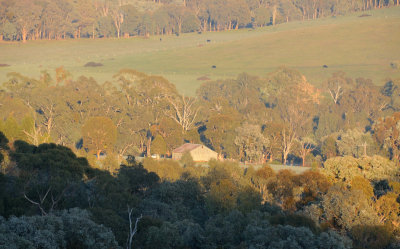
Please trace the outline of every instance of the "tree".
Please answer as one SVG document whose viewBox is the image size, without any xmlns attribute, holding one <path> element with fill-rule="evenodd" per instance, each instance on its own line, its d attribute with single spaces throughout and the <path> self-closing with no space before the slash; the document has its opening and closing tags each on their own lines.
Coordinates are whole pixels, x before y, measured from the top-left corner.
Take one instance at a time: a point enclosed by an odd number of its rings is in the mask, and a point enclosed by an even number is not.
<svg viewBox="0 0 400 249">
<path fill-rule="evenodd" d="M 160 156 L 161 155 L 165 155 L 167 152 L 167 147 L 166 143 L 161 135 L 157 135 L 153 141 L 152 142 L 151 150 L 151 154 L 155 154 Z"/>
<path fill-rule="evenodd" d="M 19 0 L 17 1 L 16 1 L 12 8 L 11 13 L 13 13 L 19 32 L 21 39 L 24 43 L 26 42 L 28 35 L 34 28 L 39 22 L 39 14 L 41 11 L 41 7 L 33 2 L 28 0 Z"/>
<path fill-rule="evenodd" d="M 86 122 L 82 128 L 82 134 L 84 146 L 91 151 L 95 152 L 97 156 L 97 159 L 100 159 L 101 152 L 112 151 L 117 138 L 117 129 L 112 120 L 106 117 L 90 117 Z"/>
<path fill-rule="evenodd" d="M 382 95 L 377 86 L 369 79 L 361 78 L 357 78 L 355 86 L 351 90 L 344 93 L 341 102 L 341 106 L 344 110 L 343 112 L 347 118 L 351 118 L 351 116 L 355 116 L 355 118 L 360 120 L 365 119 L 364 124 L 368 124 L 368 119 L 374 119 L 387 107 L 390 102 L 387 96 Z"/>
<path fill-rule="evenodd" d="M 322 199 L 320 212 L 312 215 L 319 216 L 320 223 L 326 222 L 338 229 L 346 231 L 350 231 L 355 226 L 360 225 L 364 226 L 369 225 L 379 225 L 379 219 L 377 214 L 372 205 L 371 200 L 366 197 L 362 191 L 358 190 L 349 190 L 339 185 L 334 185 Z M 313 204 L 307 208 L 308 210 L 318 204 Z"/>
<path fill-rule="evenodd" d="M 327 90 L 329 93 L 335 105 L 340 104 L 340 100 L 342 99 L 344 93 L 352 88 L 353 82 L 350 78 L 347 78 L 344 72 L 337 72 L 332 75 L 332 77 L 328 79 L 326 84 Z"/>
<path fill-rule="evenodd" d="M 353 248 L 358 249 L 368 248 L 375 249 L 385 248 L 389 247 L 393 238 L 392 232 L 391 232 L 389 227 L 380 225 L 366 225 L 368 226 L 360 225 L 356 225 L 351 230 L 351 235 L 353 242 Z"/>
<path fill-rule="evenodd" d="M 329 159 L 329 158 L 337 156 L 337 155 L 336 136 L 331 135 L 331 136 L 326 137 L 322 142 L 321 149 L 321 153 L 324 159 L 325 160 Z"/>
<path fill-rule="evenodd" d="M 185 167 L 191 167 L 195 165 L 195 161 L 194 163 L 193 158 L 190 153 L 191 152 L 185 152 L 182 156 L 182 157 L 180 161 L 183 165 Z"/>
<path fill-rule="evenodd" d="M 307 171 L 298 176 L 298 180 L 303 188 L 301 195 L 301 199 L 296 203 L 298 209 L 304 208 L 313 203 L 321 201 L 323 197 L 328 191 L 332 185 L 328 178 L 323 174 L 317 171 Z"/>
<path fill-rule="evenodd" d="M 110 8 L 110 13 L 113 20 L 114 25 L 117 32 L 117 38 L 120 38 L 121 30 L 122 25 L 124 21 L 124 15 L 120 7 L 118 6 L 112 6 L 114 7 Z"/>
<path fill-rule="evenodd" d="M 200 107 L 196 107 L 196 99 L 182 96 L 180 99 L 180 97 L 174 98 L 169 97 L 167 98 L 172 107 L 172 111 L 166 114 L 174 120 L 182 127 L 182 131 L 183 133 L 188 131 L 195 127 L 195 124 L 199 108 Z"/>
<path fill-rule="evenodd" d="M 349 184 L 351 180 L 356 176 L 361 176 L 371 181 L 376 181 L 386 179 L 392 180 L 397 179 L 399 172 L 394 163 L 387 159 L 380 156 L 366 157 L 359 158 L 355 158 L 351 156 L 347 156 L 343 157 L 336 157 L 328 159 L 324 164 L 324 166 L 321 172 L 327 176 L 332 180 L 336 182 L 341 181 L 345 182 Z"/>
<path fill-rule="evenodd" d="M 238 113 L 232 112 L 234 113 L 218 113 L 209 117 L 205 124 L 206 129 L 203 133 L 213 149 L 217 152 L 222 156 L 232 156 L 232 151 L 228 151 L 228 148 L 232 145 L 234 145 L 234 140 L 236 136 L 235 130 L 239 125 L 240 117 Z"/>
<path fill-rule="evenodd" d="M 387 79 L 385 84 L 381 89 L 381 93 L 385 96 L 389 97 L 390 98 L 390 102 L 389 105 L 392 109 L 396 111 L 400 111 L 400 79 L 396 79 L 392 80 L 393 79 Z"/>
<path fill-rule="evenodd" d="M 3 153 L 9 149 L 8 144 L 9 140 L 7 138 L 4 134 L 4 133 L 0 131 L 0 165 L 2 165 L 4 159 L 4 155 Z M 1 166 L 1 171 L 4 172 L 3 166 L 2 168 Z"/>
<path fill-rule="evenodd" d="M 82 32 L 84 32 L 87 28 L 86 32 L 90 38 L 90 33 L 92 34 L 92 38 L 94 39 L 95 31 L 95 21 L 97 13 L 96 12 L 91 3 L 91 2 L 84 0 L 76 0 L 78 1 L 73 1 L 74 5 L 75 12 L 73 13 L 75 19 L 74 23 L 75 31 L 74 38 L 81 38 Z"/>
<path fill-rule="evenodd" d="M 128 34 L 133 35 L 137 34 L 137 27 L 139 23 L 140 15 L 140 14 L 136 8 L 132 5 L 125 5 L 121 6 L 121 8 L 122 13 L 123 11 L 124 16 L 124 20 L 121 26 L 121 30 L 124 34 Z"/>
<path fill-rule="evenodd" d="M 23 133 L 21 130 L 19 125 L 13 116 L 9 116 L 6 120 L 2 122 L 0 119 L 0 127 L 1 131 L 12 143 L 16 140 L 24 138 L 23 137 Z"/>
<path fill-rule="evenodd" d="M 305 166 L 306 161 L 306 157 L 312 152 L 316 149 L 316 143 L 313 138 L 309 137 L 301 137 L 299 141 L 299 153 L 302 159 L 302 166 Z"/>
<path fill-rule="evenodd" d="M 289 210 L 295 210 L 296 206 L 296 192 L 298 192 L 301 183 L 297 180 L 297 176 L 295 176 L 293 172 L 289 170 L 280 170 L 273 179 L 269 182 L 267 187 L 269 192 L 271 193 L 274 199 L 275 203 L 284 209 Z"/>
<path fill-rule="evenodd" d="M 172 119 L 167 117 L 163 117 L 159 122 L 158 128 L 157 132 L 162 136 L 168 148 L 168 153 L 171 153 L 173 149 L 174 149 L 180 146 L 183 142 L 184 141 L 181 126 Z"/>
<path fill-rule="evenodd" d="M 91 220 L 88 211 L 75 208 L 75 209 L 66 210 L 47 216 L 31 216 L 13 217 L 7 220 L 0 216 L 0 244 L 5 245 L 9 248 L 19 248 L 22 246 L 28 248 L 41 248 L 45 249 L 58 248 L 65 248 L 70 249 L 75 248 L 100 249 L 113 248 L 117 249 L 120 248 L 117 243 L 113 234 L 110 229 L 102 225 L 97 224 Z"/>
<path fill-rule="evenodd" d="M 245 124 L 240 127 L 236 128 L 237 135 L 235 141 L 235 145 L 238 146 L 240 153 L 240 158 L 245 161 L 249 160 L 251 162 L 262 162 L 265 158 L 265 152 L 264 152 L 269 144 L 269 140 L 261 134 L 261 127 L 257 125 Z"/>
<path fill-rule="evenodd" d="M 128 244 L 127 248 L 130 249 L 132 248 L 132 244 L 133 236 L 137 233 L 138 225 L 139 221 L 141 220 L 143 216 L 141 214 L 140 217 L 136 218 L 135 224 L 133 227 L 132 213 L 133 209 L 128 207 L 129 225 L 130 229 L 129 230 Z"/>
<path fill-rule="evenodd" d="M 50 213 L 66 204 L 65 200 L 69 192 L 76 188 L 89 168 L 89 166 L 86 159 L 76 157 L 74 153 L 68 148 L 59 145 L 51 144 L 42 144 L 37 147 L 26 143 L 22 141 L 16 141 L 14 144 L 15 152 L 11 153 L 11 158 L 15 161 L 20 172 L 20 178 L 24 186 L 23 193 L 21 193 L 26 200 L 39 210 L 42 215 L 46 215 Z"/>
<path fill-rule="evenodd" d="M 314 114 L 315 107 L 319 102 L 319 91 L 309 83 L 307 82 L 306 78 L 297 71 L 285 68 L 281 68 L 276 72 L 270 75 L 271 86 L 264 91 L 272 97 L 266 96 L 273 106 L 276 102 L 278 112 L 285 125 L 284 126 L 281 132 L 281 143 L 283 158 L 283 163 L 286 164 L 288 156 L 292 150 L 296 140 L 303 133 L 308 130 Z"/>
<path fill-rule="evenodd" d="M 398 163 L 400 162 L 400 113 L 396 112 L 391 116 L 384 118 L 379 119 L 374 126 L 374 135 L 380 144 L 382 148 L 386 149 L 390 153 L 390 158 Z"/>
<path fill-rule="evenodd" d="M 367 151 L 372 151 L 373 141 L 370 133 L 364 133 L 358 129 L 354 129 L 352 130 L 348 130 L 345 132 L 340 134 L 339 138 L 336 142 L 338 148 L 339 154 L 343 156 L 346 155 L 350 155 L 355 157 L 368 156 Z"/>
<path fill-rule="evenodd" d="M 281 149 L 281 143 L 282 139 L 281 135 L 282 135 L 281 131 L 282 131 L 284 125 L 283 124 L 271 121 L 271 122 L 266 123 L 263 127 L 263 134 L 270 142 L 268 147 L 267 148 L 266 152 L 269 158 L 270 163 L 271 162 L 275 159 L 276 160 L 282 152 Z"/>
<path fill-rule="evenodd" d="M 260 195 L 262 199 L 261 204 L 272 201 L 272 196 L 269 192 L 267 187 L 269 183 L 275 175 L 275 173 L 270 166 L 266 165 L 263 165 L 262 168 L 261 168 L 254 172 L 254 174 L 251 174 L 251 180 L 250 178 L 251 185 Z"/>
<path fill-rule="evenodd" d="M 103 37 L 107 38 L 112 36 L 117 32 L 114 27 L 112 18 L 110 16 L 106 16 L 104 17 L 100 17 L 98 20 L 96 28 L 99 37 Z"/>
</svg>

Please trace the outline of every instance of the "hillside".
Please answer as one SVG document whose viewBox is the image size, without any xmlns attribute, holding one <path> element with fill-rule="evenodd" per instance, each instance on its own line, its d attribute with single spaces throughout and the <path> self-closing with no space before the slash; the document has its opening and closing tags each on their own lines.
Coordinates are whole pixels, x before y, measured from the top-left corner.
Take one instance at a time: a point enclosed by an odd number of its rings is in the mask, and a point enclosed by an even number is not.
<svg viewBox="0 0 400 249">
<path fill-rule="evenodd" d="M 235 77 L 240 71 L 262 76 L 282 65 L 298 69 L 314 84 L 318 85 L 334 72 L 341 70 L 353 77 L 362 77 L 374 79 L 375 84 L 382 84 L 384 79 L 400 77 L 400 70 L 391 67 L 390 63 L 400 61 L 400 7 L 370 11 L 346 16 L 340 16 L 307 21 L 294 22 L 252 30 L 244 29 L 237 31 L 181 34 L 180 36 L 155 36 L 148 39 L 140 38 L 118 39 L 90 39 L 55 41 L 30 41 L 26 44 L 18 43 L 0 43 L 0 64 L 8 64 L 8 67 L 0 67 L 0 82 L 5 82 L 7 72 L 17 71 L 23 74 L 37 77 L 42 69 L 53 73 L 56 67 L 63 66 L 76 77 L 80 75 L 92 76 L 100 82 L 112 79 L 112 75 L 122 68 L 131 68 L 151 74 L 163 75 L 176 85 L 183 94 L 192 95 L 200 84 L 199 77 L 206 76 L 212 80 L 222 78 Z M 83 67 L 89 61 L 103 63 L 103 67 Z"/>
</svg>

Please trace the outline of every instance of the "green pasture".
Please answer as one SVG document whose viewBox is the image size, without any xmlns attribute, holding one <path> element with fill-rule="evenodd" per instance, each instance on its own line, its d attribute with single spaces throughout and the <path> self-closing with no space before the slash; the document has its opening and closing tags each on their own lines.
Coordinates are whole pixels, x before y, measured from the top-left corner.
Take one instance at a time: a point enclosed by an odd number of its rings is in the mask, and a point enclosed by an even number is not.
<svg viewBox="0 0 400 249">
<path fill-rule="evenodd" d="M 400 77 L 400 69 L 390 67 L 390 62 L 400 62 L 400 8 L 396 7 L 321 19 L 293 22 L 257 29 L 244 29 L 235 31 L 182 34 L 178 36 L 151 37 L 147 39 L 139 37 L 134 37 L 127 39 L 89 39 L 54 41 L 31 41 L 25 44 L 19 43 L 0 43 L 0 64 L 9 64 L 9 67 L 0 67 L 0 82 L 5 82 L 7 72 L 15 71 L 27 75 L 37 77 L 42 69 L 54 73 L 55 68 L 63 66 L 76 77 L 83 75 L 94 77 L 100 83 L 111 79 L 113 75 L 123 68 L 131 68 L 151 74 L 162 75 L 177 85 L 178 89 L 186 95 L 192 95 L 202 82 L 196 79 L 204 75 L 213 80 L 237 76 L 240 72 L 247 72 L 255 75 L 264 76 L 278 67 L 284 65 L 300 70 L 314 85 L 319 85 L 335 71 L 345 71 L 349 76 L 371 78 L 376 84 L 381 85 L 387 77 L 395 78 Z M 83 65 L 91 61 L 101 63 L 105 66 L 90 68 Z M 322 68 L 325 64 L 329 68 Z M 359 15 L 369 15 L 364 17 Z"/>
</svg>

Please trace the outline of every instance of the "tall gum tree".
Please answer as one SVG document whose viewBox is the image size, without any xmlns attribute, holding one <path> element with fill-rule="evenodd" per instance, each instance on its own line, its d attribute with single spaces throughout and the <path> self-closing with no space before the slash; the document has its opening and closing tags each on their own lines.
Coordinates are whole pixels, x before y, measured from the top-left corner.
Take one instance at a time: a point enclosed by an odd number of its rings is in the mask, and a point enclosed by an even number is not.
<svg viewBox="0 0 400 249">
<path fill-rule="evenodd" d="M 284 123 L 281 133 L 282 140 L 281 141 L 282 155 L 283 163 L 286 164 L 288 156 L 291 152 L 296 141 L 307 129 L 311 122 L 314 116 L 315 108 L 319 103 L 320 95 L 319 91 L 306 80 L 305 76 L 300 74 L 298 71 L 285 68 L 281 68 L 270 76 L 269 92 L 267 88 L 267 90 L 270 96 L 269 101 L 272 102 L 271 105 L 276 105 L 276 110 L 279 114 L 281 119 Z"/>
<path fill-rule="evenodd" d="M 90 117 L 87 121 L 82 128 L 82 132 L 83 142 L 84 146 L 90 150 L 95 152 L 98 160 L 100 157 L 101 152 L 112 151 L 113 147 L 116 142 L 117 136 L 117 129 L 112 120 L 106 117 Z"/>
</svg>

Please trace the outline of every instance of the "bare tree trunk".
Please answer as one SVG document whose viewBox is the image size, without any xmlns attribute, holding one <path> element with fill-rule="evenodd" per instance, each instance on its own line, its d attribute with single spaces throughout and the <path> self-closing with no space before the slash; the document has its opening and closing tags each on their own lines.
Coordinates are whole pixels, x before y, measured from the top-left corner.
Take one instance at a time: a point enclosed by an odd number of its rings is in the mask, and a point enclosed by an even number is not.
<svg viewBox="0 0 400 249">
<path fill-rule="evenodd" d="M 146 148 L 146 155 L 147 157 L 151 157 L 151 136 L 148 136 Z"/>
<path fill-rule="evenodd" d="M 276 18 L 277 12 L 277 7 L 275 4 L 273 7 L 272 23 L 272 25 L 275 25 Z"/>
<path fill-rule="evenodd" d="M 188 131 L 192 129 L 194 127 L 199 108 L 194 108 L 195 102 L 196 100 L 193 98 L 189 98 L 182 96 L 182 99 L 178 99 L 168 98 L 169 103 L 173 106 L 172 112 L 168 113 L 165 114 L 170 117 L 181 126 L 182 130 L 183 133 Z"/>
<path fill-rule="evenodd" d="M 23 27 L 21 31 L 22 37 L 23 44 L 24 43 L 26 43 L 27 33 L 27 31 L 25 27 Z"/>
<path fill-rule="evenodd" d="M 129 229 L 130 227 L 129 234 L 127 248 L 128 249 L 132 249 L 132 244 L 133 236 L 137 233 L 138 225 L 139 222 L 142 218 L 143 217 L 142 214 L 137 218 L 135 224 L 133 228 L 132 213 L 133 209 L 128 206 L 129 224 Z"/>
</svg>

